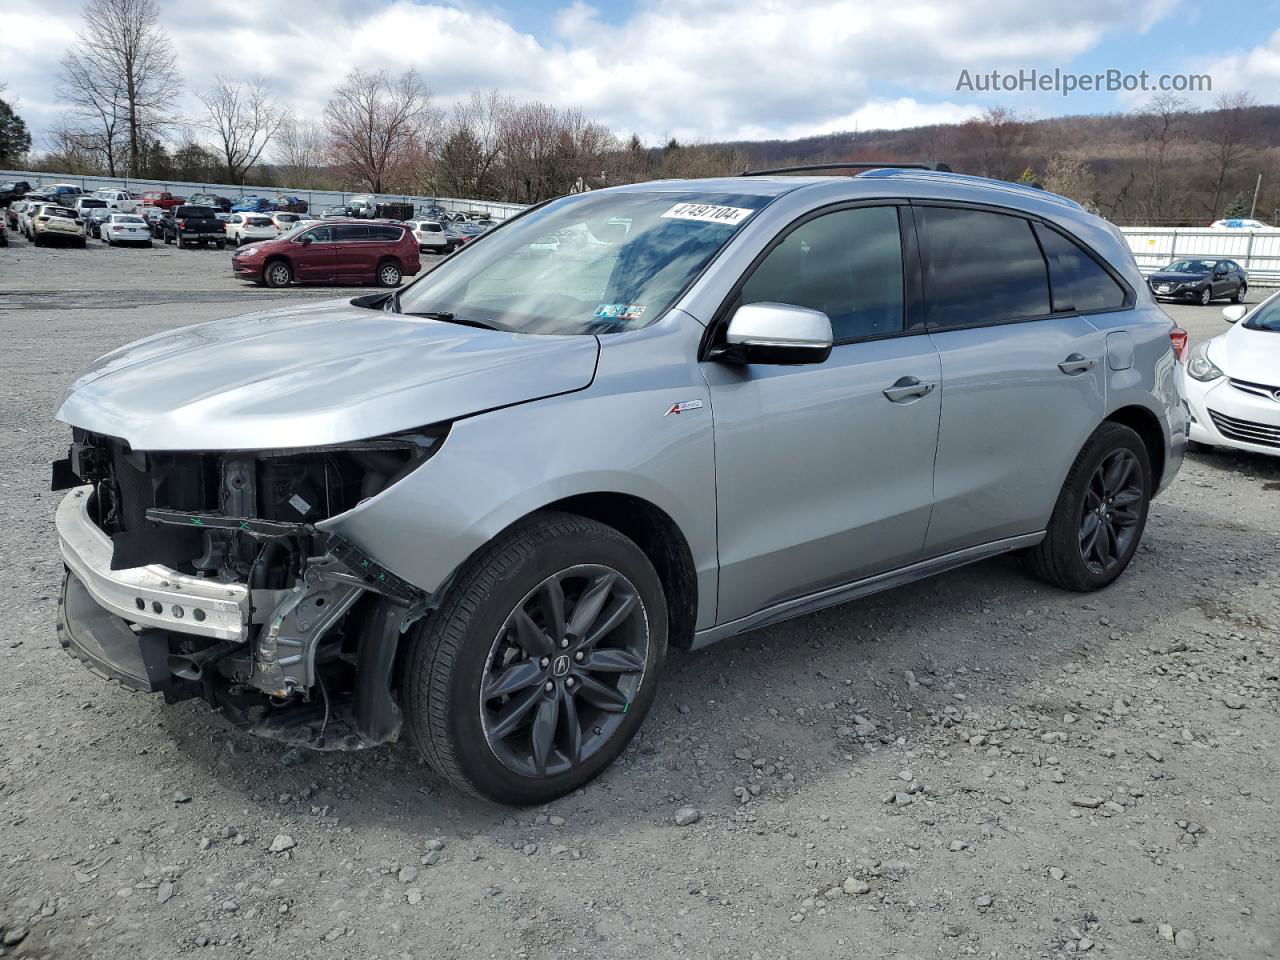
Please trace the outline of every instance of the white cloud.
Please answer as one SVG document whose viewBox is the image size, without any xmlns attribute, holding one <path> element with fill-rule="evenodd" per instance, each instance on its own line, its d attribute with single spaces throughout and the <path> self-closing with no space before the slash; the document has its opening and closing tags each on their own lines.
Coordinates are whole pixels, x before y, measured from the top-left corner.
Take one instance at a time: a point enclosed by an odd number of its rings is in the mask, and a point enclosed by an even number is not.
<svg viewBox="0 0 1280 960">
<path fill-rule="evenodd" d="M 1280 90 L 1280 29 L 1277 29 L 1261 44 L 1250 49 L 1233 52 L 1224 57 L 1197 64 L 1196 71 L 1208 73 L 1213 79 L 1214 94 L 1241 91 L 1259 95 L 1264 102 L 1274 98 L 1275 91 Z"/>
<path fill-rule="evenodd" d="M 1139 31 L 1167 11 L 1170 0 L 1082 0 L 1053 24 L 1041 0 L 987 0 L 961 5 L 945 0 L 905 0 L 893 6 L 872 7 L 858 0 L 643 0 L 620 22 L 613 24 L 582 0 L 565 3 L 545 37 L 519 31 L 492 7 L 451 0 L 260 0 L 165 0 L 161 19 L 174 44 L 189 89 L 206 85 L 215 72 L 238 76 L 266 75 L 299 115 L 318 117 L 332 88 L 355 66 L 396 71 L 415 65 L 442 104 L 460 99 L 476 88 L 497 88 L 510 95 L 578 106 L 622 135 L 635 130 L 650 143 L 674 136 L 688 140 L 793 136 L 853 128 L 897 127 L 967 118 L 978 108 L 953 101 L 958 71 L 1068 63 L 1115 30 Z M 76 0 L 8 0 L 0 60 L 33 128 L 47 128 L 59 113 L 54 90 L 58 58 L 80 24 Z M 184 106 L 194 118 L 199 107 L 189 95 Z"/>
</svg>

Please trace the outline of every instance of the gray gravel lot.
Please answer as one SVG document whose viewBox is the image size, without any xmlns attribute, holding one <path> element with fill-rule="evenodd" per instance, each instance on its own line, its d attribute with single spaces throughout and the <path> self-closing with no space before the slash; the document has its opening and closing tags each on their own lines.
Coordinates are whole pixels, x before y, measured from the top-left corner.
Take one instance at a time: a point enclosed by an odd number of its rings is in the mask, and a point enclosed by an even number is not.
<svg viewBox="0 0 1280 960">
<path fill-rule="evenodd" d="M 103 683 L 57 650 L 52 626 L 62 570 L 54 540 L 47 464 L 65 451 L 67 433 L 50 415 L 75 370 L 112 346 L 180 324 L 343 291 L 263 291 L 232 279 L 227 252 L 31 248 L 18 239 L 0 253 L 0 567 L 0 794 L 0 955 L 38 958 L 306 957 L 325 958 L 849 958 L 1052 957 L 1090 952 L 1128 958 L 1280 956 L 1280 774 L 1280 508 L 1280 460 L 1224 453 L 1189 457 L 1176 483 L 1154 506 L 1144 542 L 1128 573 L 1104 594 L 1062 594 L 1031 579 L 1013 558 L 997 559 L 691 654 L 673 653 L 653 714 L 618 764 L 593 785 L 544 809 L 513 811 L 459 797 L 421 765 L 404 744 L 357 755 L 301 755 L 237 733 L 196 702 L 174 706 Z M 1198 339 L 1223 330 L 1219 306 L 1169 309 Z"/>
</svg>

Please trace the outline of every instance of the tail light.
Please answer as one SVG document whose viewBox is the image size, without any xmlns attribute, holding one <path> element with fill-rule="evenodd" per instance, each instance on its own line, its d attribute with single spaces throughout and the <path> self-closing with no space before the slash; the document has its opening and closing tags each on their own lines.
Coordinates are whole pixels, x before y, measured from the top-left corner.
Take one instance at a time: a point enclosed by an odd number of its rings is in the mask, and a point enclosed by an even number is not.
<svg viewBox="0 0 1280 960">
<path fill-rule="evenodd" d="M 176 222 L 178 229 L 185 229 L 185 219 L 181 220 L 177 220 Z"/>
<path fill-rule="evenodd" d="M 1173 349 L 1176 357 L 1179 362 L 1184 361 L 1188 351 L 1189 339 L 1188 331 L 1179 326 L 1175 325 L 1170 332 L 1170 337 Z"/>
</svg>

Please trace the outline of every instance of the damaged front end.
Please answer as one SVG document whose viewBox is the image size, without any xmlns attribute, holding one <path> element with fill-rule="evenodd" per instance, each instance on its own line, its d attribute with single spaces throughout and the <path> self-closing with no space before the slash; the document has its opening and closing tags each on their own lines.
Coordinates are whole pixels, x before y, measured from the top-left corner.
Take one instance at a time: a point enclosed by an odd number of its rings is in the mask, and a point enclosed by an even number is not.
<svg viewBox="0 0 1280 960">
<path fill-rule="evenodd" d="M 433 597 L 387 570 L 346 539 L 316 526 L 388 488 L 435 455 L 448 428 L 431 428 L 358 442 L 311 448 L 214 452 L 132 451 L 124 441 L 76 428 L 68 457 L 54 464 L 53 489 L 71 489 L 56 514 L 60 545 L 67 571 L 57 629 L 62 647 L 101 674 L 137 690 L 162 693 L 168 703 L 199 696 L 253 733 L 318 749 L 359 749 L 395 739 L 402 721 L 392 688 L 392 671 L 400 635 L 433 605 Z"/>
</svg>

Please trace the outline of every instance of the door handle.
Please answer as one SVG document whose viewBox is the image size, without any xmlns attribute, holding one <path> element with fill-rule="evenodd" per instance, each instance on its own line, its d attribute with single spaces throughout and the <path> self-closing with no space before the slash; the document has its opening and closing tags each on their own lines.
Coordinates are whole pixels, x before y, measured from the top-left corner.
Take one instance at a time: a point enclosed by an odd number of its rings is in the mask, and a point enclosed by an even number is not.
<svg viewBox="0 0 1280 960">
<path fill-rule="evenodd" d="M 922 381 L 912 376 L 905 376 L 900 378 L 891 386 L 883 390 L 885 397 L 896 404 L 928 395 L 936 387 L 936 382 Z"/>
<path fill-rule="evenodd" d="M 1074 353 L 1058 364 L 1058 368 L 1065 374 L 1074 376 L 1085 372 L 1093 368 L 1097 363 L 1096 359 L 1088 359 L 1078 353 Z"/>
</svg>

